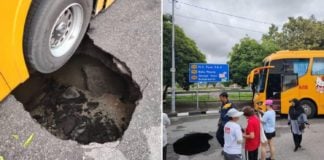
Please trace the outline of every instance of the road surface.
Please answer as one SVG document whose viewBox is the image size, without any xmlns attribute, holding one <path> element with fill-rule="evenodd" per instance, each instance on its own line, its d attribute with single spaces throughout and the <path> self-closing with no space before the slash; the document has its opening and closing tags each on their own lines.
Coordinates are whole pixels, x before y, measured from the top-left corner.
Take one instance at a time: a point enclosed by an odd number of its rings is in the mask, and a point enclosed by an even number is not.
<svg viewBox="0 0 324 160">
<path fill-rule="evenodd" d="M 168 139 L 169 143 L 167 160 L 222 160 L 221 153 L 221 147 L 217 142 L 215 138 L 215 134 L 217 127 L 218 115 L 196 115 L 198 116 L 182 117 L 177 117 L 171 118 L 172 125 L 168 127 Z M 293 152 L 294 147 L 293 142 L 292 136 L 289 128 L 287 124 L 287 120 L 285 119 L 278 119 L 277 124 L 277 135 L 274 140 L 276 151 L 276 160 L 322 160 L 324 155 L 322 149 L 324 146 L 324 118 L 311 119 L 310 121 L 311 125 L 309 129 L 306 130 L 303 136 L 303 140 L 302 145 L 305 150 L 298 150 L 297 152 Z M 179 155 L 174 152 L 172 144 L 182 137 L 186 134 L 195 132 L 208 133 L 214 137 L 208 142 L 211 146 L 207 151 L 197 154 L 189 156 Z M 244 116 L 242 120 L 244 121 Z"/>
</svg>

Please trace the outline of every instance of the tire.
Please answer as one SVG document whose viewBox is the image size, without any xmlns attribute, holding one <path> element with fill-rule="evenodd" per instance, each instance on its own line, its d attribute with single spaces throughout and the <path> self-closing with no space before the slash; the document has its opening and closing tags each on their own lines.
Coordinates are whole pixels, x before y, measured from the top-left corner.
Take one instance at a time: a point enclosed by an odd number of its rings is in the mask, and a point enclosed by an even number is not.
<svg viewBox="0 0 324 160">
<path fill-rule="evenodd" d="M 303 107 L 308 118 L 313 118 L 315 116 L 316 112 L 316 106 L 312 101 L 308 100 L 302 100 L 300 103 L 301 106 Z"/>
<path fill-rule="evenodd" d="M 29 67 L 43 73 L 50 73 L 56 71 L 66 63 L 74 53 L 81 42 L 87 29 L 91 16 L 93 2 L 90 0 L 33 0 L 29 11 L 25 25 L 23 46 L 25 58 Z"/>
</svg>

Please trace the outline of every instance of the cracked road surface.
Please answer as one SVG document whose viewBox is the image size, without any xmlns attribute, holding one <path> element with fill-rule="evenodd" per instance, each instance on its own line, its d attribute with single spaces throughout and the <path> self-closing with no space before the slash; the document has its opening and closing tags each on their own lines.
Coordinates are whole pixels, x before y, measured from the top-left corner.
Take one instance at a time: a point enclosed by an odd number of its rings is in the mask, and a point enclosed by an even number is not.
<svg viewBox="0 0 324 160">
<path fill-rule="evenodd" d="M 62 140 L 57 138 L 39 125 L 13 96 L 8 96 L 5 100 L 0 103 L 0 155 L 7 160 L 13 160 L 22 159 L 26 160 L 65 159 L 69 160 L 80 159 L 88 160 L 95 159 L 104 160 L 108 159 L 121 160 L 144 160 L 149 159 L 156 160 L 160 159 L 161 151 L 160 129 L 161 81 L 161 45 L 160 47 L 161 39 L 161 9 L 159 0 L 140 0 L 136 1 L 126 0 L 121 1 L 117 1 L 104 13 L 94 18 L 91 23 L 91 31 L 88 36 L 93 40 L 95 45 L 114 56 L 120 61 L 125 64 L 131 72 L 131 76 L 136 83 L 139 84 L 143 97 L 139 100 L 128 128 L 121 139 L 115 142 L 102 144 L 92 143 L 88 145 L 81 145 L 74 141 L 70 140 Z M 29 146 L 25 148 L 22 145 L 33 132 L 35 135 Z"/>
</svg>

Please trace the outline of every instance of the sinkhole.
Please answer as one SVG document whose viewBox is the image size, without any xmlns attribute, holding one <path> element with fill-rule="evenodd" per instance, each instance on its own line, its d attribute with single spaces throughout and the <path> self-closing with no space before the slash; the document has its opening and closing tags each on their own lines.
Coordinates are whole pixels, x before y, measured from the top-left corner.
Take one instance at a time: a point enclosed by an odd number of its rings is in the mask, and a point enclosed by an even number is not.
<svg viewBox="0 0 324 160">
<path fill-rule="evenodd" d="M 130 122 L 137 102 L 142 96 L 138 85 L 132 80 L 130 71 L 125 64 L 94 45 L 92 41 L 87 37 L 85 38 L 74 56 L 60 69 L 54 73 L 48 74 L 32 73 L 27 81 L 15 89 L 13 93 L 17 100 L 23 103 L 24 107 L 37 122 L 43 127 L 47 129 L 50 133 L 63 140 L 74 140 L 81 144 L 88 144 L 92 142 L 102 143 L 115 141 L 122 137 Z"/>
<path fill-rule="evenodd" d="M 173 146 L 175 153 L 182 155 L 192 155 L 207 151 L 210 147 L 210 145 L 208 141 L 213 138 L 210 134 L 204 133 L 191 133 L 185 135 L 181 138 L 176 141 L 173 145 Z"/>
</svg>

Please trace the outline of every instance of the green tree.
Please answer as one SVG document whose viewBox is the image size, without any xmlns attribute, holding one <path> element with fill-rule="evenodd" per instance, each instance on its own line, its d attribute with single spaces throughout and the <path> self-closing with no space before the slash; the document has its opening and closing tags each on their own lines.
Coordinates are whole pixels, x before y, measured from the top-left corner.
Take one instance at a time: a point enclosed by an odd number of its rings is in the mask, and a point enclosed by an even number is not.
<svg viewBox="0 0 324 160">
<path fill-rule="evenodd" d="M 309 18 L 297 17 L 298 18 L 290 17 L 288 18 L 288 22 L 284 24 L 282 28 L 282 32 L 278 32 L 278 29 L 273 30 L 272 34 L 265 35 L 264 34 L 263 39 L 267 39 L 272 41 L 279 45 L 280 49 L 285 50 L 298 50 L 311 49 L 309 50 L 318 49 L 324 49 L 324 22 L 315 20 L 317 19 L 313 15 Z M 269 33 L 273 28 L 269 27 Z"/>
<path fill-rule="evenodd" d="M 189 63 L 202 63 L 206 62 L 205 56 L 198 48 L 193 40 L 186 36 L 184 32 L 179 26 L 175 25 L 175 40 L 176 74 L 176 83 L 182 88 L 188 91 L 190 87 L 189 79 L 188 75 Z M 166 97 L 167 90 L 171 85 L 171 74 L 170 70 L 171 66 L 171 54 L 172 56 L 171 47 L 172 23 L 172 19 L 170 15 L 163 15 L 163 82 L 164 90 L 163 97 Z"/>
<path fill-rule="evenodd" d="M 285 23 L 280 32 L 278 27 L 274 25 L 271 25 L 268 32 L 262 36 L 261 42 L 259 43 L 255 40 L 248 37 L 243 38 L 239 43 L 234 45 L 229 55 L 230 59 L 228 63 L 230 66 L 230 72 L 231 78 L 235 84 L 236 83 L 242 86 L 246 86 L 246 78 L 250 71 L 254 68 L 262 65 L 262 61 L 266 56 L 279 50 L 301 50 L 308 49 L 312 50 L 316 49 L 324 49 L 324 22 L 316 20 L 315 16 L 311 16 L 310 18 L 296 17 L 298 18 L 289 17 L 287 22 Z"/>
<path fill-rule="evenodd" d="M 228 62 L 230 69 L 231 80 L 235 83 L 239 84 L 240 86 L 244 87 L 247 85 L 246 82 L 246 78 L 250 71 L 254 68 L 258 67 L 262 65 L 262 60 L 268 55 L 278 50 L 279 49 L 275 43 L 270 40 L 265 40 L 261 44 L 259 43 L 255 40 L 249 37 L 244 37 L 246 38 L 241 39 L 239 43 L 234 45 L 234 46 L 229 54 L 229 56 L 230 60 Z"/>
</svg>

